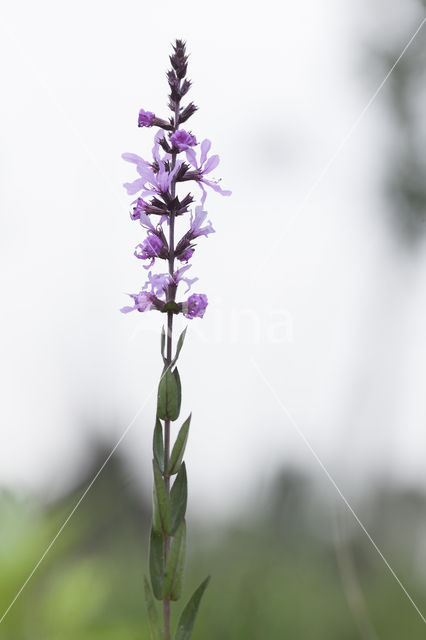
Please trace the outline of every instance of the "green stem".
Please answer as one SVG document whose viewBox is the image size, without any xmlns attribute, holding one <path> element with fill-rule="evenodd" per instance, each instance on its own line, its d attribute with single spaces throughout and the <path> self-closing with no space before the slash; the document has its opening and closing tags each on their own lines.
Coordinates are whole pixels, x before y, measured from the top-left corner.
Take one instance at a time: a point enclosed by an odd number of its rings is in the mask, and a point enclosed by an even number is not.
<svg viewBox="0 0 426 640">
<path fill-rule="evenodd" d="M 170 477 L 168 473 L 169 460 L 170 456 L 170 420 L 166 418 L 164 426 L 164 476 L 167 493 L 170 497 Z M 174 232 L 175 218 L 174 211 L 169 211 L 169 274 L 172 276 L 174 272 L 175 249 L 174 244 Z M 173 314 L 170 310 L 167 314 L 167 334 L 166 351 L 167 367 L 172 361 L 173 316 Z M 164 640 L 170 640 L 170 598 L 166 598 L 163 603 L 164 631 Z M 164 534 L 164 566 L 166 564 L 170 548 L 170 537 Z M 178 100 L 176 104 L 174 118 L 174 131 L 179 128 L 179 114 L 180 104 Z M 168 300 L 174 300 L 176 289 L 175 285 L 169 285 L 168 292 Z M 170 187 L 172 200 L 176 194 L 176 180 L 173 179 Z M 172 153 L 171 171 L 174 169 L 176 162 L 176 153 Z"/>
</svg>

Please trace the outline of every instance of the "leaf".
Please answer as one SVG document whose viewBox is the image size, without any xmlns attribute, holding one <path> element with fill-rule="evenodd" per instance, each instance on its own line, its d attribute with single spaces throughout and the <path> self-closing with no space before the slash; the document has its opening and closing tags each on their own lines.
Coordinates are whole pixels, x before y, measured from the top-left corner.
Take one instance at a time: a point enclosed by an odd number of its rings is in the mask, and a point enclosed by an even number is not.
<svg viewBox="0 0 426 640">
<path fill-rule="evenodd" d="M 171 535 L 171 505 L 164 481 L 158 465 L 155 460 L 153 460 L 154 482 L 155 488 L 155 492 L 154 494 L 161 524 L 162 531 L 168 535 Z"/>
<path fill-rule="evenodd" d="M 182 461 L 186 446 L 188 435 L 192 414 L 190 414 L 186 421 L 183 424 L 179 432 L 172 451 L 169 463 L 168 475 L 172 475 L 178 472 Z"/>
<path fill-rule="evenodd" d="M 165 365 L 167 361 L 165 355 L 165 348 L 166 336 L 164 326 L 162 327 L 161 338 L 161 353 L 163 360 L 163 361 Z"/>
<path fill-rule="evenodd" d="M 157 493 L 156 492 L 155 483 L 153 486 L 153 523 L 152 525 L 156 532 L 162 533 L 162 525 L 159 510 Z"/>
<path fill-rule="evenodd" d="M 164 568 L 164 556 L 163 535 L 152 528 L 151 530 L 149 550 L 149 568 L 151 581 L 154 595 L 158 600 L 162 599 Z"/>
<path fill-rule="evenodd" d="M 182 594 L 183 578 L 185 564 L 186 548 L 186 524 L 184 520 L 183 522 L 184 530 L 183 539 L 181 547 L 177 566 L 176 571 L 176 575 L 172 588 L 170 595 L 171 600 L 175 601 L 179 600 Z"/>
<path fill-rule="evenodd" d="M 154 458 L 157 463 L 159 467 L 161 472 L 164 472 L 164 451 L 163 432 L 161 422 L 157 417 L 153 438 L 153 450 Z"/>
<path fill-rule="evenodd" d="M 209 575 L 196 590 L 187 604 L 180 617 L 174 638 L 174 640 L 189 640 L 191 636 L 197 613 L 200 605 L 201 599 L 208 584 L 210 579 Z"/>
<path fill-rule="evenodd" d="M 158 390 L 157 415 L 160 419 L 166 420 L 164 419 L 176 420 L 179 416 L 181 401 L 181 387 L 179 375 L 176 368 L 172 373 L 170 367 L 164 369 L 159 385 Z"/>
<path fill-rule="evenodd" d="M 180 354 L 185 339 L 187 328 L 187 326 L 182 332 L 178 340 L 174 359 L 172 360 L 171 367 L 173 367 L 176 363 Z"/>
<path fill-rule="evenodd" d="M 176 417 L 170 419 L 175 420 L 179 417 L 179 416 L 181 404 L 181 382 L 179 373 L 177 367 L 173 370 L 172 374 L 175 380 L 176 385 L 177 399 L 177 410 Z"/>
<path fill-rule="evenodd" d="M 166 378 L 170 368 L 166 367 L 163 370 L 160 380 L 158 388 L 157 399 L 157 414 L 158 418 L 165 420 L 167 417 L 166 409 L 167 397 L 167 393 Z"/>
<path fill-rule="evenodd" d="M 180 525 L 171 543 L 169 554 L 167 560 L 163 583 L 163 600 L 170 596 L 172 600 L 176 600 L 181 596 L 184 564 L 186 543 L 186 527 L 184 519 Z"/>
<path fill-rule="evenodd" d="M 182 463 L 181 467 L 174 483 L 171 489 L 170 496 L 170 502 L 171 522 L 170 527 L 171 531 L 171 535 L 175 535 L 178 528 L 185 515 L 187 503 L 187 477 L 185 463 Z"/>
<path fill-rule="evenodd" d="M 146 576 L 144 576 L 144 586 L 145 598 L 151 635 L 151 640 L 162 640 L 162 633 L 160 621 L 150 586 Z"/>
</svg>

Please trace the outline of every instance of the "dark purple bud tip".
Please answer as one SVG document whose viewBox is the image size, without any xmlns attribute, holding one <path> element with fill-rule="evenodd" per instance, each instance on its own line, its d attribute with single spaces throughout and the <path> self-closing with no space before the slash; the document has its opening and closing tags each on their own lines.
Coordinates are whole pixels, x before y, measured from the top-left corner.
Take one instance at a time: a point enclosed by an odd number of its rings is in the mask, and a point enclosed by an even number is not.
<svg viewBox="0 0 426 640">
<path fill-rule="evenodd" d="M 197 107 L 192 102 L 188 105 L 182 110 L 179 116 L 179 124 L 183 124 L 186 121 L 194 114 L 197 109 Z"/>
<path fill-rule="evenodd" d="M 154 124 L 155 114 L 151 112 L 141 109 L 139 112 L 138 122 L 138 126 L 141 127 L 150 127 Z"/>
</svg>

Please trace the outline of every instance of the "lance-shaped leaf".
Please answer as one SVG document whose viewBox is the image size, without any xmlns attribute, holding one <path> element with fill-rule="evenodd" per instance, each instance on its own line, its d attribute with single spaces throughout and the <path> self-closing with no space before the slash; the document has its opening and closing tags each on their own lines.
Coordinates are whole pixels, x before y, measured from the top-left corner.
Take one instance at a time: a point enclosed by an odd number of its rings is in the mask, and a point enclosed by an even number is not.
<svg viewBox="0 0 426 640">
<path fill-rule="evenodd" d="M 185 339 L 187 328 L 187 326 L 182 332 L 178 340 L 174 359 L 172 361 L 171 366 L 172 368 L 177 361 L 181 351 Z"/>
<path fill-rule="evenodd" d="M 187 503 L 187 477 L 185 463 L 182 463 L 181 467 L 174 483 L 171 489 L 170 496 L 171 528 L 171 535 L 175 535 L 176 532 L 185 515 Z"/>
<path fill-rule="evenodd" d="M 155 531 L 159 533 L 162 533 L 162 525 L 159 511 L 158 500 L 155 485 L 154 483 L 153 488 L 153 521 L 152 525 Z"/>
<path fill-rule="evenodd" d="M 153 438 L 153 450 L 154 458 L 159 467 L 161 472 L 165 471 L 164 470 L 164 447 L 162 426 L 160 421 L 157 417 Z"/>
<path fill-rule="evenodd" d="M 151 582 L 155 598 L 162 600 L 164 569 L 164 552 L 163 537 L 162 533 L 155 531 L 153 527 L 151 530 L 149 550 L 149 567 Z"/>
<path fill-rule="evenodd" d="M 161 353 L 163 360 L 164 364 L 166 364 L 165 349 L 166 336 L 164 326 L 162 327 L 161 338 Z"/>
<path fill-rule="evenodd" d="M 197 589 L 192 596 L 182 613 L 180 617 L 174 638 L 174 640 L 188 640 L 190 639 L 202 597 L 210 579 L 210 575 Z"/>
<path fill-rule="evenodd" d="M 175 379 L 176 386 L 177 390 L 178 402 L 178 409 L 176 417 L 172 419 L 175 420 L 179 417 L 180 408 L 181 404 L 181 382 L 179 373 L 177 367 L 172 372 Z"/>
<path fill-rule="evenodd" d="M 149 626 L 150 628 L 151 640 L 162 640 L 163 636 L 161 628 L 160 620 L 155 604 L 150 585 L 145 575 L 144 577 L 144 586 L 145 598 L 148 616 Z"/>
<path fill-rule="evenodd" d="M 176 570 L 176 576 L 171 590 L 170 597 L 173 602 L 179 600 L 182 594 L 183 580 L 184 569 L 185 565 L 186 547 L 186 525 L 184 520 L 183 524 L 185 528 L 184 535 L 181 547 Z"/>
<path fill-rule="evenodd" d="M 172 452 L 169 463 L 168 475 L 172 475 L 178 472 L 180 468 L 185 450 L 192 414 L 191 414 L 184 423 L 181 428 L 179 432 L 175 443 Z"/>
<path fill-rule="evenodd" d="M 176 420 L 179 416 L 181 401 L 181 387 L 179 375 L 177 369 L 172 372 L 169 367 L 164 369 L 159 385 L 158 390 L 157 416 L 161 419 L 165 419 Z"/>
<path fill-rule="evenodd" d="M 162 531 L 168 535 L 171 535 L 171 507 L 165 484 L 159 467 L 155 460 L 153 460 L 154 482 L 154 499 L 158 512 Z"/>
<path fill-rule="evenodd" d="M 163 583 L 163 600 L 169 597 L 173 600 L 177 600 L 181 596 L 185 554 L 186 544 L 186 527 L 184 519 L 179 526 L 175 536 L 172 540 L 166 566 Z"/>
</svg>

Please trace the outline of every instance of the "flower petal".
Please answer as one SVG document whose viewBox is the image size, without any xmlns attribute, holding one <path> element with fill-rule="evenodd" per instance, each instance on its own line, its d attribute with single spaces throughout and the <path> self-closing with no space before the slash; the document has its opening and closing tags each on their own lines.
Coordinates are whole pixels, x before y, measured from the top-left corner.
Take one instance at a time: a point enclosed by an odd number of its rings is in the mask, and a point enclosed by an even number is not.
<svg viewBox="0 0 426 640">
<path fill-rule="evenodd" d="M 124 183 L 123 185 L 129 195 L 133 195 L 140 191 L 144 188 L 145 183 L 144 179 L 140 178 L 131 183 Z"/>
<path fill-rule="evenodd" d="M 193 167 L 197 168 L 196 154 L 195 153 L 193 149 L 188 149 L 186 152 L 186 156 L 189 163 L 192 164 Z"/>
<path fill-rule="evenodd" d="M 186 294 L 191 288 L 194 283 L 200 279 L 197 277 L 196 277 L 192 279 L 186 278 L 182 278 L 181 280 L 187 284 L 187 288 L 184 293 Z"/>
<path fill-rule="evenodd" d="M 140 223 L 143 227 L 151 230 L 155 232 L 155 228 L 153 224 L 152 224 L 148 215 L 144 212 L 144 211 L 140 213 Z"/>
<path fill-rule="evenodd" d="M 208 139 L 204 139 L 202 143 L 201 144 L 201 151 L 200 166 L 204 166 L 203 165 L 207 158 L 208 153 L 211 147 L 211 141 Z"/>
<path fill-rule="evenodd" d="M 203 169 L 203 174 L 205 174 L 209 173 L 215 169 L 218 165 L 220 160 L 218 155 L 212 155 L 208 160 L 205 165 Z"/>
<path fill-rule="evenodd" d="M 218 183 L 208 180 L 206 180 L 202 179 L 203 183 L 207 185 L 217 192 L 224 196 L 230 196 L 232 193 L 232 191 L 222 189 Z"/>
<path fill-rule="evenodd" d="M 144 159 L 136 154 L 132 153 L 123 153 L 121 156 L 125 161 L 133 163 L 137 165 L 140 164 L 148 164 Z"/>
</svg>

